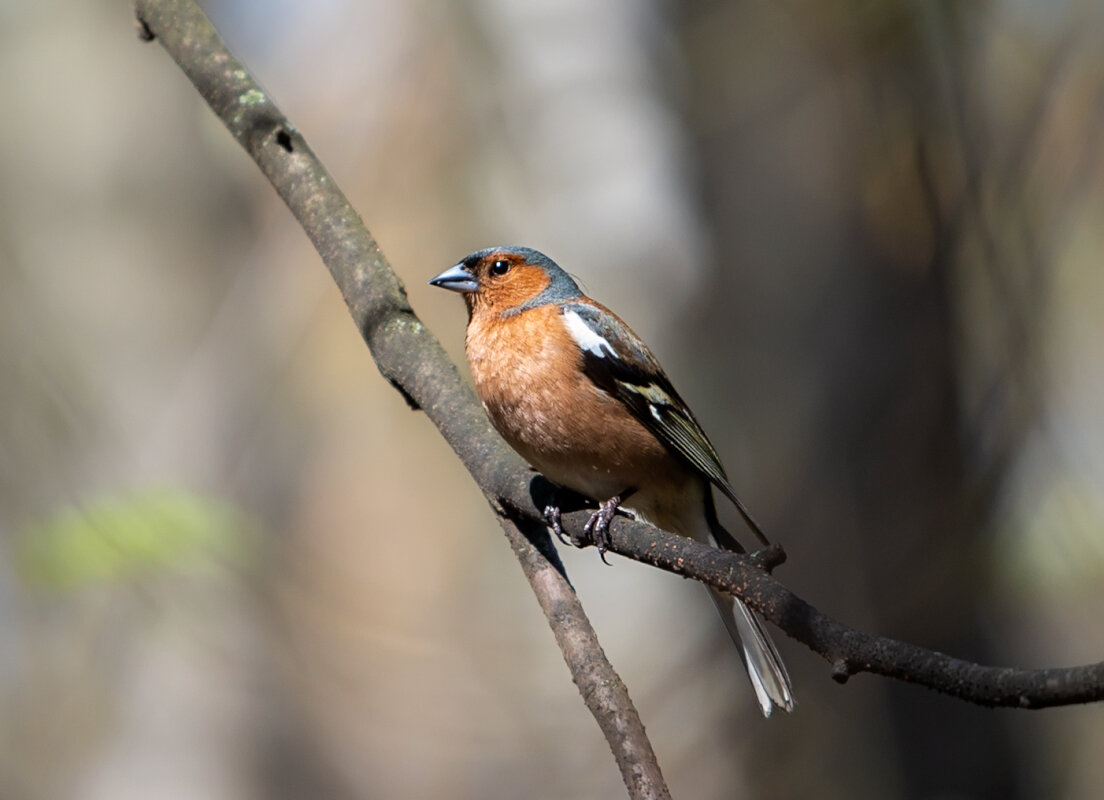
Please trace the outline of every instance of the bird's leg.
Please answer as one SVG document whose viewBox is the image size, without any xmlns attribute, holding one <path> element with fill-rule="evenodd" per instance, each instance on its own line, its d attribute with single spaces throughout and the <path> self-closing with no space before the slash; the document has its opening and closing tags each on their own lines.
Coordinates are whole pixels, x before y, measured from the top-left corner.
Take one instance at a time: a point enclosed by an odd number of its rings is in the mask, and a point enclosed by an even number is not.
<svg viewBox="0 0 1104 800">
<path fill-rule="evenodd" d="M 635 490 L 629 489 L 601 503 L 598 510 L 593 514 L 584 526 L 584 533 L 592 536 L 594 543 L 598 550 L 601 560 L 609 566 L 604 554 L 609 550 L 610 543 L 609 524 L 615 516 L 621 503 L 629 497 Z"/>
<path fill-rule="evenodd" d="M 543 516 L 547 524 L 553 533 L 561 543 L 565 545 L 572 544 L 565 536 L 562 526 L 562 521 L 561 508 L 554 497 L 553 502 L 543 508 Z"/>
</svg>

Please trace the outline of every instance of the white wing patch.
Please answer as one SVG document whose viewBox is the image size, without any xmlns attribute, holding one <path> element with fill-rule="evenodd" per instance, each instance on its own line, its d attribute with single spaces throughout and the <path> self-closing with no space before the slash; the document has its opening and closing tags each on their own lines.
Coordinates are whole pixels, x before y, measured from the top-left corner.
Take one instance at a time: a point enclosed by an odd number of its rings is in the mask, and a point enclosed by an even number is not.
<svg viewBox="0 0 1104 800">
<path fill-rule="evenodd" d="M 563 315 L 564 322 L 570 334 L 580 348 L 591 353 L 598 358 L 605 358 L 607 353 L 615 358 L 619 358 L 617 353 L 606 339 L 594 331 L 575 311 L 567 310 Z"/>
</svg>

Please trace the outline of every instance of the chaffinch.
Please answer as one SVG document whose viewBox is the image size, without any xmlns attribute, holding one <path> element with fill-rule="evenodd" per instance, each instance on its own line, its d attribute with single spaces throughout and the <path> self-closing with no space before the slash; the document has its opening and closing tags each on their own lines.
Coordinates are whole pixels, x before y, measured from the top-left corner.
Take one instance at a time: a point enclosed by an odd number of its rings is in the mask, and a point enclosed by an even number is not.
<svg viewBox="0 0 1104 800">
<path fill-rule="evenodd" d="M 667 530 L 741 553 L 744 549 L 717 519 L 711 485 L 716 487 L 732 502 L 757 538 L 766 545 L 766 537 L 734 492 L 715 449 L 649 349 L 616 314 L 584 295 L 571 277 L 543 253 L 524 247 L 498 247 L 477 251 L 431 280 L 429 284 L 462 293 L 469 313 L 465 344 L 475 388 L 494 427 L 515 450 L 551 481 L 599 502 L 599 509 L 587 524 L 601 550 L 608 541 L 608 525 L 621 503 L 640 518 Z M 789 712 L 794 706 L 789 676 L 761 620 L 741 600 L 709 590 L 729 632 L 739 649 L 765 717 L 777 706 Z M 558 509 L 549 508 L 545 515 L 559 536 Z"/>
</svg>

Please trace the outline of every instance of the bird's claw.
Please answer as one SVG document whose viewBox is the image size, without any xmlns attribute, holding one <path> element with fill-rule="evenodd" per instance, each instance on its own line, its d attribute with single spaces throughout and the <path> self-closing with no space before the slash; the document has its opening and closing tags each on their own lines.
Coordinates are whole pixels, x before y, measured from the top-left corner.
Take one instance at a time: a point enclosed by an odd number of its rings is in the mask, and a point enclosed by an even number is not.
<svg viewBox="0 0 1104 800">
<path fill-rule="evenodd" d="M 543 515 L 546 523 L 557 538 L 563 545 L 574 544 L 565 535 L 562 526 L 562 515 L 559 505 L 546 505 L 543 511 Z"/>
<path fill-rule="evenodd" d="M 609 524 L 615 516 L 622 499 L 621 496 L 615 496 L 600 504 L 599 508 L 590 518 L 584 526 L 584 534 L 590 536 L 598 550 L 601 559 L 606 565 L 610 565 L 605 555 L 611 544 L 609 529 Z"/>
</svg>

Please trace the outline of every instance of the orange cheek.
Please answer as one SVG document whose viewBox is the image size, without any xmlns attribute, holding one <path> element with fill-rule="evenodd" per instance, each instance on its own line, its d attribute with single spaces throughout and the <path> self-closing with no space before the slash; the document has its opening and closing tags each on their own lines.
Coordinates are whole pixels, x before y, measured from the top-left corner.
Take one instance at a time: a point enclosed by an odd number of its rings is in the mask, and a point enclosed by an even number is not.
<svg viewBox="0 0 1104 800">
<path fill-rule="evenodd" d="M 491 277 L 487 278 L 476 299 L 477 309 L 486 313 L 499 314 L 518 307 L 538 296 L 550 283 L 550 278 L 543 270 L 527 265 L 521 265 L 502 278 L 498 279 Z"/>
</svg>

